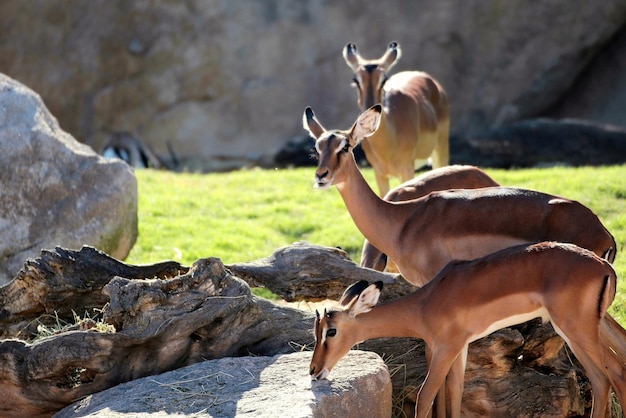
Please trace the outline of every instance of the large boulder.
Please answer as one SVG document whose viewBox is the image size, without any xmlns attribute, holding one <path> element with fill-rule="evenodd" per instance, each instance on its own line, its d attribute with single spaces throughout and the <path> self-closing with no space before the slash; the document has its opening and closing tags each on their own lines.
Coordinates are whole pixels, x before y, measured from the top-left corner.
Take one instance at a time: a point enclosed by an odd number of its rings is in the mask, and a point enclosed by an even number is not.
<svg viewBox="0 0 626 418">
<path fill-rule="evenodd" d="M 559 117 L 593 117 L 602 109 L 603 122 L 625 125 L 622 113 L 626 84 L 622 79 L 623 67 L 605 64 L 623 63 L 625 36 L 617 36 L 626 26 L 626 2 L 613 0 L 573 3 L 569 0 L 521 2 L 502 0 L 468 1 L 388 0 L 384 5 L 350 0 L 338 2 L 261 0 L 252 2 L 165 2 L 112 0 L 99 2 L 34 0 L 0 2 L 0 69 L 38 91 L 66 130 L 98 151 L 111 132 L 128 131 L 138 135 L 160 155 L 169 156 L 167 142 L 171 143 L 183 166 L 193 169 L 216 170 L 247 164 L 273 164 L 273 157 L 282 145 L 302 133 L 300 119 L 303 109 L 310 104 L 329 127 L 348 128 L 357 116 L 356 94 L 349 84 L 353 75 L 340 55 L 346 42 L 354 42 L 365 57 L 378 58 L 391 40 L 400 41 L 404 54 L 392 72 L 410 69 L 423 69 L 439 79 L 450 95 L 453 133 L 472 133 L 543 114 L 565 100 L 570 106 L 559 113 Z M 596 109 L 572 116 L 571 108 L 587 103 Z M 586 91 L 591 99 L 579 96 L 581 84 L 592 84 Z M 602 95 L 597 93 L 598 74 L 603 81 Z M 601 72 L 591 71 L 594 64 L 602 66 Z"/>
<path fill-rule="evenodd" d="M 0 285 L 10 281 L 29 257 L 37 257 L 43 248 L 53 248 L 58 245 L 71 248 L 80 248 L 84 245 L 91 245 L 118 259 L 125 259 L 137 238 L 137 183 L 132 169 L 122 161 L 105 159 L 61 129 L 57 121 L 48 110 L 38 94 L 7 76 L 0 73 Z"/>
<path fill-rule="evenodd" d="M 370 352 L 352 351 L 340 361 L 328 380 L 312 381 L 307 371 L 312 352 L 301 352 L 271 357 L 252 357 L 226 358 L 207 361 L 159 375 L 135 380 L 89 396 L 65 408 L 56 414 L 54 418 L 87 417 L 122 417 L 127 416 L 153 418 L 175 416 L 211 417 L 215 418 L 252 417 L 329 418 L 334 417 L 357 418 L 365 417 L 380 418 L 391 417 L 392 410 L 391 383 L 387 367 L 379 356 Z"/>
</svg>

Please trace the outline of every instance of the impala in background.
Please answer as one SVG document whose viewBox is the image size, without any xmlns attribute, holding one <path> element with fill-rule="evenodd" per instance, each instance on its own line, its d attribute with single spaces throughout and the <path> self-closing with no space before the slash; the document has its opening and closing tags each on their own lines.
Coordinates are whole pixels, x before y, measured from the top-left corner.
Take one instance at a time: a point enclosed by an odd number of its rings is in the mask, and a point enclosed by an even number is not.
<svg viewBox="0 0 626 418">
<path fill-rule="evenodd" d="M 383 56 L 376 60 L 367 60 L 361 57 L 353 43 L 349 43 L 344 47 L 343 57 L 354 73 L 353 83 L 358 93 L 358 107 L 363 111 L 380 102 L 383 108 L 380 129 L 363 142 L 362 147 L 369 162 L 374 170 L 380 195 L 384 196 L 389 190 L 389 177 L 399 177 L 403 182 L 413 178 L 416 164 L 422 166 L 430 157 L 433 169 L 449 164 L 449 144 L 450 112 L 447 96 L 442 86 L 427 73 L 418 71 L 403 71 L 389 77 L 387 73 L 402 55 L 398 42 L 391 42 Z"/>
</svg>

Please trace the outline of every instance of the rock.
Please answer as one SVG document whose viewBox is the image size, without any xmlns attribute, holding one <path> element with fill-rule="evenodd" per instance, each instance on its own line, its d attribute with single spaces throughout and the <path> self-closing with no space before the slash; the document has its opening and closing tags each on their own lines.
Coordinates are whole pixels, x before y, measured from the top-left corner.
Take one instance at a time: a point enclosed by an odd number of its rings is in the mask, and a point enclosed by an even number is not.
<svg viewBox="0 0 626 418">
<path fill-rule="evenodd" d="M 91 245 L 118 259 L 125 259 L 137 238 L 137 183 L 132 169 L 122 161 L 105 159 L 61 129 L 38 95 L 27 87 L 0 73 L 0 185 L 0 285 L 10 281 L 29 257 L 36 257 L 43 248 L 53 248 L 58 245 L 71 248 L 80 248 L 84 245 Z"/>
<path fill-rule="evenodd" d="M 510 168 L 515 167 L 535 167 L 557 165 L 577 166 L 619 164 L 626 163 L 626 129 L 608 125 L 596 124 L 586 121 L 569 119 L 565 120 L 558 120 L 541 118 L 523 121 L 477 134 L 452 136 L 451 141 L 454 163 L 471 163 L 486 167 Z"/>
<path fill-rule="evenodd" d="M 626 126 L 624 115 L 624 107 L 626 103 L 626 80 L 623 76 L 626 72 L 626 26 L 602 48 L 602 49 L 579 76 L 573 84 L 559 100 L 553 108 L 544 115 L 556 119 L 565 118 L 587 119 L 599 123 L 618 125 L 622 127 Z"/>
<path fill-rule="evenodd" d="M 617 36 L 626 26 L 626 2 L 611 0 L 585 1 L 573 8 L 568 0 L 529 3 L 488 0 L 478 2 L 389 0 L 384 6 L 365 8 L 356 1 L 331 2 L 262 0 L 255 2 L 163 2 L 111 0 L 94 6 L 89 2 L 71 1 L 62 3 L 39 0 L 0 3 L 0 69 L 37 90 L 68 132 L 98 150 L 111 132 L 128 131 L 142 138 L 161 156 L 169 155 L 166 144 L 170 141 L 184 168 L 191 170 L 225 170 L 244 165 L 274 165 L 274 157 L 284 144 L 303 133 L 299 119 L 305 107 L 311 105 L 330 128 L 348 128 L 358 113 L 355 90 L 349 86 L 353 74 L 340 55 L 346 42 L 354 42 L 366 58 L 380 56 L 390 41 L 399 41 L 404 54 L 392 72 L 414 69 L 427 71 L 437 78 L 448 91 L 452 112 L 452 133 L 474 133 L 529 118 L 538 117 L 564 100 L 571 103 L 581 84 L 596 80 L 592 67 L 603 54 L 603 62 L 621 62 L 626 38 Z M 626 125 L 621 111 L 626 88 L 618 66 L 591 103 L 594 108 L 612 106 L 611 123 Z M 573 117 L 568 108 L 559 117 Z M 592 117 L 598 113 L 591 109 L 585 114 Z"/>
<path fill-rule="evenodd" d="M 219 417 L 303 417 L 390 417 L 392 408 L 391 399 L 391 384 L 388 370 L 379 355 L 367 352 L 353 351 L 340 361 L 327 380 L 311 381 L 308 370 L 312 352 L 301 352 L 271 357 L 246 357 L 211 360 L 159 375 L 135 380 L 89 396 L 59 411 L 54 418 L 85 417 L 120 417 L 127 416 L 152 418 L 172 416 Z"/>
</svg>

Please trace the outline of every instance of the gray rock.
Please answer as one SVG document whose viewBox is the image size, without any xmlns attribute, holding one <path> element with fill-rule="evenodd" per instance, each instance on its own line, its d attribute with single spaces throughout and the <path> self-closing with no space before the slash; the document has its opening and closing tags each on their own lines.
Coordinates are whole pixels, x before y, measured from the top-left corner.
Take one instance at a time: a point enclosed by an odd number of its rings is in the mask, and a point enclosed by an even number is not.
<svg viewBox="0 0 626 418">
<path fill-rule="evenodd" d="M 56 414 L 54 418 L 87 417 L 157 417 L 183 416 L 223 418 L 230 417 L 281 417 L 300 418 L 311 417 L 374 418 L 391 416 L 391 382 L 387 368 L 379 356 L 371 352 L 351 351 L 334 369 L 327 380 L 311 381 L 308 368 L 312 352 L 301 352 L 271 357 L 252 357 L 226 358 L 207 361 L 159 375 L 138 379 L 92 395 L 67 407 Z"/>
<path fill-rule="evenodd" d="M 469 163 L 478 164 L 483 167 L 511 168 L 530 167 L 547 167 L 557 165 L 575 166 L 621 164 L 626 163 L 626 130 L 615 126 L 591 123 L 583 120 L 566 119 L 560 120 L 542 118 L 527 120 L 492 129 L 487 132 L 451 137 L 451 148 L 454 152 L 453 161 L 460 164 Z"/>
<path fill-rule="evenodd" d="M 559 98 L 558 104 L 544 116 L 558 119 L 563 118 L 588 119 L 598 123 L 626 127 L 626 118 L 624 118 L 624 110 L 626 106 L 626 61 L 626 27 L 622 27 L 619 33 L 615 36 L 602 48 L 563 96 Z"/>
<path fill-rule="evenodd" d="M 28 258 L 38 256 L 41 250 L 62 246 L 68 248 L 80 248 L 84 245 L 91 245 L 118 259 L 125 259 L 137 238 L 137 183 L 132 169 L 122 161 L 105 159 L 61 129 L 38 95 L 27 87 L 0 73 L 0 286 L 12 279 Z"/>
</svg>

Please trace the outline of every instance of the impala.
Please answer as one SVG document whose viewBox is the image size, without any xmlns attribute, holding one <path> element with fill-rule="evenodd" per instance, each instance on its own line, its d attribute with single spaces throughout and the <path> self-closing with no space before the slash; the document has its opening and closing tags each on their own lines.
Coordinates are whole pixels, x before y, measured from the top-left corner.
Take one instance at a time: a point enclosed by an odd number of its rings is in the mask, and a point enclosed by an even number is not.
<svg viewBox="0 0 626 418">
<path fill-rule="evenodd" d="M 431 170 L 400 185 L 390 191 L 384 196 L 383 200 L 393 202 L 412 200 L 426 195 L 434 191 L 460 188 L 465 189 L 470 189 L 499 186 L 500 185 L 482 170 L 474 166 L 464 165 L 453 165 Z M 394 263 L 388 261 L 386 255 L 366 240 L 363 246 L 360 265 L 363 267 L 372 268 L 379 271 L 384 271 L 386 267 L 388 271 L 398 271 Z"/>
<path fill-rule="evenodd" d="M 403 182 L 413 178 L 416 160 L 426 160 L 432 155 L 432 167 L 437 168 L 447 165 L 449 161 L 449 133 L 450 117 L 448 101 L 445 91 L 437 81 L 426 73 L 417 71 L 402 71 L 388 78 L 387 73 L 401 56 L 401 49 L 397 42 L 391 42 L 383 56 L 376 60 L 367 60 L 362 58 L 353 43 L 349 43 L 345 46 L 343 54 L 345 61 L 352 69 L 354 73 L 353 83 L 358 90 L 358 106 L 362 111 L 378 103 L 382 104 L 384 113 L 379 130 L 361 145 L 375 173 L 380 195 L 385 195 L 389 189 L 389 176 L 399 177 Z"/>
<path fill-rule="evenodd" d="M 326 378 L 334 366 L 355 344 L 372 338 L 387 337 L 415 337 L 424 339 L 430 352 L 427 376 L 418 394 L 415 417 L 426 417 L 438 390 L 446 381 L 451 407 L 451 417 L 460 417 L 464 373 L 469 343 L 502 328 L 538 317 L 551 322 L 555 330 L 565 341 L 583 366 L 591 383 L 593 399 L 592 418 L 603 418 L 612 385 L 623 406 L 626 399 L 625 369 L 623 364 L 606 364 L 605 357 L 613 358 L 610 350 L 600 341 L 599 324 L 615 295 L 616 275 L 610 264 L 589 251 L 572 244 L 545 242 L 511 247 L 476 260 L 451 262 L 427 284 L 408 296 L 376 307 L 383 282 L 372 284 L 360 282 L 348 288 L 340 300 L 343 309 L 326 311 L 321 318 L 318 312 L 314 326 L 316 342 L 309 372 L 314 379 Z"/>
<path fill-rule="evenodd" d="M 325 130 L 309 107 L 305 110 L 303 118 L 304 126 L 316 140 L 315 146 L 319 156 L 316 172 L 316 187 L 324 189 L 336 185 L 356 226 L 369 242 L 394 260 L 404 278 L 417 286 L 422 286 L 449 262 L 455 259 L 475 259 L 511 245 L 548 240 L 573 243 L 613 262 L 616 248 L 615 240 L 593 212 L 578 202 L 532 190 L 506 187 L 489 187 L 478 189 L 457 189 L 433 192 L 424 197 L 404 202 L 387 202 L 377 196 L 363 177 L 356 163 L 352 150 L 359 142 L 375 132 L 381 119 L 381 105 L 375 105 L 360 115 L 350 130 Z"/>
</svg>

